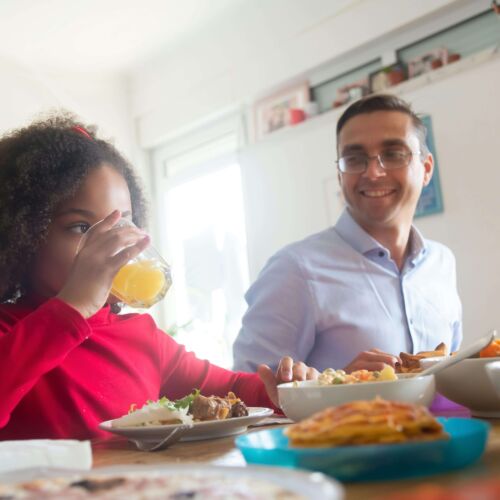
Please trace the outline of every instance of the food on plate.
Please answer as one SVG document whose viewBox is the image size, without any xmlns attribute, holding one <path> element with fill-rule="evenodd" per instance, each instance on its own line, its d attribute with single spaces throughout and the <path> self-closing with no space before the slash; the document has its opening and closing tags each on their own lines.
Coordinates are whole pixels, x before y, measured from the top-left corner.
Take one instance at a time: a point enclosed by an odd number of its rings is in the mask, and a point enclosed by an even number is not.
<svg viewBox="0 0 500 500">
<path fill-rule="evenodd" d="M 397 380 L 397 377 L 393 368 L 386 364 L 383 369 L 379 371 L 357 370 L 348 374 L 343 370 L 337 370 L 330 368 L 325 369 L 318 377 L 318 381 L 320 385 L 333 385 L 350 384 L 366 382 L 387 381 Z"/>
<path fill-rule="evenodd" d="M 172 401 L 165 397 L 157 401 L 149 401 L 139 409 L 132 404 L 128 414 L 111 421 L 112 427 L 147 426 L 178 424 L 191 424 L 195 421 L 218 420 L 249 415 L 245 404 L 231 392 L 224 398 L 216 396 L 205 397 L 201 395 L 199 389 L 190 394 L 178 400 Z"/>
<path fill-rule="evenodd" d="M 355 401 L 343 404 L 339 406 L 327 408 L 300 422 L 292 425 L 284 431 L 293 446 L 312 447 L 343 446 L 366 444 L 382 444 L 412 441 L 445 439 L 448 437 L 442 426 L 424 406 L 400 402 L 387 401 L 378 397 L 373 400 L 367 401 Z"/>
<path fill-rule="evenodd" d="M 415 355 L 403 352 L 400 352 L 401 364 L 396 366 L 396 373 L 415 373 L 419 372 L 423 370 L 420 364 L 420 360 L 425 358 L 447 356 L 447 348 L 445 343 L 441 343 L 432 351 L 422 351 L 416 354 Z"/>
<path fill-rule="evenodd" d="M 496 357 L 500 357 L 500 339 L 495 339 L 486 347 L 482 350 L 481 350 L 479 355 L 481 358 Z"/>
<path fill-rule="evenodd" d="M 297 500 L 305 498 L 269 480 L 251 477 L 224 477 L 222 473 L 212 474 L 205 474 L 201 472 L 167 474 L 158 470 L 153 472 L 131 472 L 109 475 L 93 475 L 38 479 L 29 482 L 13 484 L 0 484 L 0 498 L 33 500 L 38 499 L 82 499 L 86 498 L 99 499 L 121 498 L 129 500 L 168 499 L 202 499 L 211 498 L 218 499 L 229 498 L 283 500 Z"/>
<path fill-rule="evenodd" d="M 207 420 L 217 420 L 237 417 L 248 416 L 248 410 L 245 404 L 231 392 L 224 398 L 214 396 L 206 397 L 201 395 L 201 394 L 194 398 L 190 411 L 194 419 L 202 421 Z"/>
<path fill-rule="evenodd" d="M 192 424 L 193 420 L 192 415 L 188 414 L 190 406 L 199 391 L 194 391 L 193 393 L 181 399 L 174 401 L 169 400 L 168 398 L 164 397 L 156 401 L 147 401 L 141 408 L 137 408 L 135 404 L 132 404 L 128 414 L 111 421 L 112 427 L 147 426 L 179 424 Z"/>
</svg>

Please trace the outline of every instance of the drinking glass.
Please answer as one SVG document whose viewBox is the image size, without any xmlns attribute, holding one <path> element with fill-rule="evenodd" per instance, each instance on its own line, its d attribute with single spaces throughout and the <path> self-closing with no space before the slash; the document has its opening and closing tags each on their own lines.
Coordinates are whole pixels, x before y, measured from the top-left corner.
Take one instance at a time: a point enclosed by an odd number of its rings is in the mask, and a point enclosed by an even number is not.
<svg viewBox="0 0 500 500">
<path fill-rule="evenodd" d="M 113 280 L 112 284 L 111 293 L 122 302 L 133 308 L 149 308 L 163 298 L 169 289 L 172 283 L 170 267 L 160 255 L 155 248 L 150 245 L 139 254 L 127 262 L 118 272 Z M 135 227 L 135 225 L 130 219 L 121 218 L 115 226 L 130 226 Z M 81 246 L 83 239 L 82 239 L 79 246 Z"/>
</svg>

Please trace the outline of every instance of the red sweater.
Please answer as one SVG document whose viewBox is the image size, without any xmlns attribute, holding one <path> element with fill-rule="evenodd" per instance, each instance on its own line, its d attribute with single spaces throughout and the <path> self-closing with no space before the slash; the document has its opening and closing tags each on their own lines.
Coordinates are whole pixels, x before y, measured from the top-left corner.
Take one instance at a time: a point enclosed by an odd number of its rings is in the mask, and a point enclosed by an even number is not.
<svg viewBox="0 0 500 500">
<path fill-rule="evenodd" d="M 148 314 L 115 315 L 107 306 L 86 321 L 75 309 L 54 297 L 40 305 L 33 300 L 25 299 L 16 304 L 0 304 L 0 439 L 59 438 L 84 439 L 109 435 L 97 427 L 98 422 L 119 417 L 127 412 L 131 403 L 141 405 L 148 399 L 155 400 L 164 395 L 172 399 L 180 398 L 198 387 L 204 395 L 224 395 L 231 390 L 250 406 L 273 406 L 258 375 L 234 372 L 220 368 L 196 357 L 159 329 Z"/>
</svg>

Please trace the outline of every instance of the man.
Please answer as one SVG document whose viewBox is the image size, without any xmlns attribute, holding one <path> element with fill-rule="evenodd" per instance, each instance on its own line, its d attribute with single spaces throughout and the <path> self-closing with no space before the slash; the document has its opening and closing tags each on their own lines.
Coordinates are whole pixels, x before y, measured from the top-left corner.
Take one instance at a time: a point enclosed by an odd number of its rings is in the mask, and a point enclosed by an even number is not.
<svg viewBox="0 0 500 500">
<path fill-rule="evenodd" d="M 439 342 L 445 342 L 449 350 L 457 350 L 462 339 L 461 306 L 456 287 L 455 260 L 450 250 L 441 244 L 424 239 L 412 223 L 420 192 L 430 182 L 433 171 L 433 158 L 425 143 L 426 128 L 406 102 L 392 95 L 372 95 L 353 103 L 341 116 L 337 125 L 338 178 L 347 206 L 334 227 L 287 246 L 270 259 L 246 295 L 248 306 L 239 335 L 234 345 L 235 368 L 252 371 L 261 363 L 269 363 L 286 354 L 320 370 L 330 367 L 352 371 L 363 368 L 371 370 L 381 369 L 384 363 L 396 366 L 399 352 L 415 352 L 434 349 Z"/>
</svg>

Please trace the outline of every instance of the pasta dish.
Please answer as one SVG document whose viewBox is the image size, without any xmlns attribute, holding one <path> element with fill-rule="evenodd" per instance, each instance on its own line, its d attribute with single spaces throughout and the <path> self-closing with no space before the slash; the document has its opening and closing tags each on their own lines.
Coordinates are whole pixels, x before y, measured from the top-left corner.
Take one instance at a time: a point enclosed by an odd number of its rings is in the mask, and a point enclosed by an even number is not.
<svg viewBox="0 0 500 500">
<path fill-rule="evenodd" d="M 319 375 L 318 379 L 319 385 L 329 385 L 350 384 L 366 382 L 385 381 L 389 381 L 398 380 L 394 370 L 391 366 L 387 365 L 380 371 L 357 370 L 348 374 L 343 370 L 335 370 L 331 368 L 327 368 Z"/>
<path fill-rule="evenodd" d="M 443 430 L 442 426 L 425 407 L 408 403 L 387 401 L 377 397 L 370 401 L 355 401 L 328 408 L 298 423 L 289 426 L 284 432 L 289 437 L 291 445 L 309 447 L 346 446 L 351 445 L 399 443 L 408 441 L 446 439 L 447 435 Z"/>
</svg>

